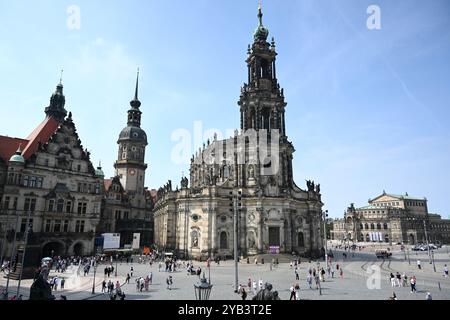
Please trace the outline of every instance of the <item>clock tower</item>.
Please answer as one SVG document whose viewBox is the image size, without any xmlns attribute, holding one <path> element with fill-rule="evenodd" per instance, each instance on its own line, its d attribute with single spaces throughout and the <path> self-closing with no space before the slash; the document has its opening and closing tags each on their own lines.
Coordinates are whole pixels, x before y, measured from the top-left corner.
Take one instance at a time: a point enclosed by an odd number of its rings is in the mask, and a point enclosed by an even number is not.
<svg viewBox="0 0 450 320">
<path fill-rule="evenodd" d="M 135 93 L 134 99 L 130 103 L 131 108 L 128 111 L 128 116 L 127 125 L 121 132 L 119 136 L 118 142 L 119 147 L 118 152 L 118 158 L 114 166 L 116 170 L 116 175 L 118 176 L 123 187 L 128 193 L 134 193 L 140 195 L 144 194 L 145 171 L 147 167 L 145 163 L 145 149 L 148 144 L 146 133 L 141 127 L 141 117 L 142 113 L 140 110 L 141 103 L 138 98 L 139 70 L 137 74 Z"/>
</svg>

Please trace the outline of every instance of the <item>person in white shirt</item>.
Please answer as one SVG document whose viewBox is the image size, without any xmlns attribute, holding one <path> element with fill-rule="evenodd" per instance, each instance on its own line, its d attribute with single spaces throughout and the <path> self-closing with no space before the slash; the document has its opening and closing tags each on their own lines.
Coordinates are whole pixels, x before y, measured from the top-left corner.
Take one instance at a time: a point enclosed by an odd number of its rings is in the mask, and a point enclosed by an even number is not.
<svg viewBox="0 0 450 320">
<path fill-rule="evenodd" d="M 252 289 L 254 290 L 252 290 L 254 295 L 256 295 L 257 291 L 257 285 L 256 281 L 253 281 L 252 285 Z"/>
</svg>

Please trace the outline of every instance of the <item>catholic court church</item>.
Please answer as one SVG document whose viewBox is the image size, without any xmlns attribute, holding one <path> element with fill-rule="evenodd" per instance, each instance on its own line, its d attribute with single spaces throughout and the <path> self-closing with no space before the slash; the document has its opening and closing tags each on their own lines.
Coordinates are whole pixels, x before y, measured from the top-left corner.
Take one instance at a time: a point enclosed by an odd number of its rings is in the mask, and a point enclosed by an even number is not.
<svg viewBox="0 0 450 320">
<path fill-rule="evenodd" d="M 247 57 L 248 80 L 242 88 L 238 104 L 240 112 L 240 130 L 235 131 L 234 137 L 219 141 L 216 136 L 193 155 L 191 161 L 189 178 L 182 178 L 181 189 L 173 190 L 171 181 L 158 190 L 154 211 L 155 244 L 165 250 L 173 250 L 181 257 L 203 257 L 230 256 L 234 254 L 234 228 L 235 216 L 238 242 L 238 255 L 244 256 L 276 252 L 318 256 L 323 249 L 323 225 L 320 186 L 309 180 L 305 191 L 293 181 L 293 154 L 295 150 L 285 126 L 286 105 L 284 93 L 278 81 L 276 71 L 276 51 L 274 38 L 268 43 L 269 30 L 262 23 L 263 14 L 260 6 L 258 13 L 259 24 L 255 31 L 253 44 L 248 46 Z"/>
</svg>

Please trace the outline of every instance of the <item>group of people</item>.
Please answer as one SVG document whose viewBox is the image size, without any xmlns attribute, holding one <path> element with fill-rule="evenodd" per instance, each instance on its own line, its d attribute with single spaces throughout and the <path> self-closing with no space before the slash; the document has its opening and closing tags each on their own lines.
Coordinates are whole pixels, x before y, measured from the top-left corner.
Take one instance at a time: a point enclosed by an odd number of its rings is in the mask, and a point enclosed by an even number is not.
<svg viewBox="0 0 450 320">
<path fill-rule="evenodd" d="M 110 266 L 106 266 L 104 269 L 104 273 L 106 279 L 107 276 L 109 278 L 114 271 L 114 268 L 111 264 Z"/>
<path fill-rule="evenodd" d="M 149 285 L 151 285 L 152 281 L 152 275 L 151 271 L 149 276 L 148 274 L 145 278 L 141 277 L 136 278 L 135 283 L 136 281 L 136 289 L 137 291 L 142 292 L 143 290 L 148 291 L 149 289 Z M 128 282 L 129 284 L 129 281 Z"/>
<path fill-rule="evenodd" d="M 57 291 L 58 289 L 58 285 L 60 285 L 60 289 L 63 290 L 64 290 L 65 286 L 65 278 L 63 278 L 59 279 L 58 276 L 56 276 L 52 278 L 49 283 L 51 287 L 52 290 Z"/>
</svg>

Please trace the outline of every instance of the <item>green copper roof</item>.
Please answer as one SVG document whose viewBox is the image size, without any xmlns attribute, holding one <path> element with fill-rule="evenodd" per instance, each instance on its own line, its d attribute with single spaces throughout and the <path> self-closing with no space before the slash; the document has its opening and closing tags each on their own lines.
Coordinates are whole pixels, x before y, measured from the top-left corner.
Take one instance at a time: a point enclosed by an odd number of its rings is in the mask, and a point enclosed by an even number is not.
<svg viewBox="0 0 450 320">
<path fill-rule="evenodd" d="M 98 167 L 95 171 L 95 175 L 98 177 L 104 177 L 104 173 L 101 168 L 102 167 Z"/>
<path fill-rule="evenodd" d="M 25 163 L 25 160 L 21 154 L 15 154 L 10 158 L 9 162 Z"/>
<path fill-rule="evenodd" d="M 261 3 L 258 8 L 258 13 L 259 25 L 256 29 L 254 33 L 254 40 L 266 40 L 269 34 L 269 30 L 265 27 L 263 26 L 262 19 L 263 15 L 261 5 Z"/>
</svg>

